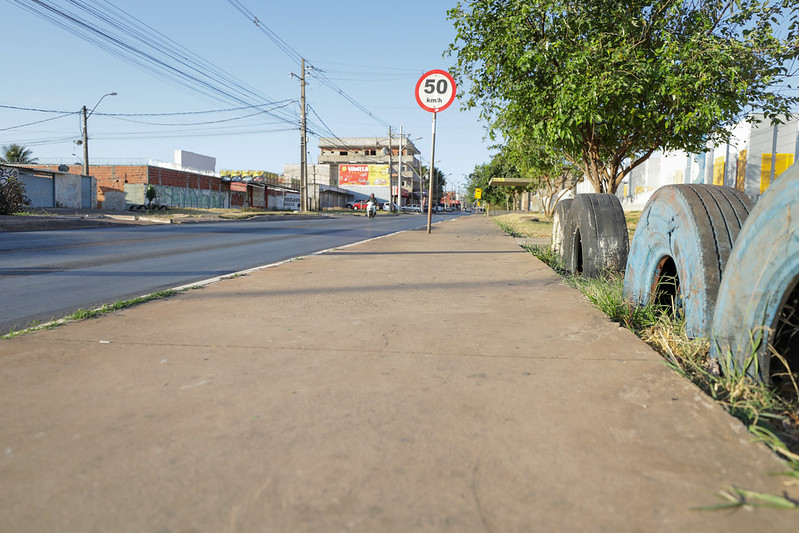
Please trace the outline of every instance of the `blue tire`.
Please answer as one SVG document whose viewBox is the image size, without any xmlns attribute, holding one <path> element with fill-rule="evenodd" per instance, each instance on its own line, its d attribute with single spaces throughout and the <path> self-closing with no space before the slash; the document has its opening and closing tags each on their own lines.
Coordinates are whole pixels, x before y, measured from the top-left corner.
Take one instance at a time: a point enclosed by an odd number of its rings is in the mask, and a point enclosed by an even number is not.
<svg viewBox="0 0 799 533">
<path fill-rule="evenodd" d="M 693 184 L 679 184 L 660 187 L 646 204 L 633 237 L 625 272 L 623 294 L 626 299 L 641 306 L 651 303 L 674 309 L 684 316 L 687 335 L 693 338 L 708 336 L 723 269 L 730 254 L 737 236 L 752 207 L 752 201 L 738 190 L 711 185 Z"/>
<path fill-rule="evenodd" d="M 722 359 L 721 370 L 729 372 L 746 372 L 749 376 L 768 382 L 785 370 L 783 363 L 772 357 L 770 347 L 780 353 L 795 373 L 799 371 L 799 286 L 799 165 L 794 164 L 771 185 L 757 203 L 742 229 L 724 272 L 712 325 L 711 357 Z"/>
<path fill-rule="evenodd" d="M 564 227 L 563 256 L 566 269 L 573 273 L 579 273 L 587 277 L 597 277 L 607 272 L 622 271 L 626 264 L 629 247 L 629 239 L 623 209 L 618 198 L 612 194 L 578 194 L 572 201 Z"/>
</svg>

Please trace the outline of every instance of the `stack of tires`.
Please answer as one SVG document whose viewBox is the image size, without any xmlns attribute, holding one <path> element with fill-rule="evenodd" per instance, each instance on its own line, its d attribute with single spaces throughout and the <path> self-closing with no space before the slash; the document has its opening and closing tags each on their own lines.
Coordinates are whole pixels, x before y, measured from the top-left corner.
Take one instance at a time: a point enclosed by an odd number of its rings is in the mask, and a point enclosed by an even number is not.
<svg viewBox="0 0 799 533">
<path fill-rule="evenodd" d="M 658 189 L 646 204 L 628 251 L 627 230 L 621 205 L 614 195 L 600 194 L 577 195 L 572 201 L 564 200 L 557 206 L 553 220 L 552 246 L 569 272 L 592 276 L 613 270 L 624 270 L 624 296 L 635 305 L 656 304 L 682 314 L 688 336 L 710 338 L 711 357 L 722 359 L 721 368 L 729 372 L 746 373 L 756 379 L 767 381 L 789 369 L 799 372 L 799 165 L 794 165 L 773 183 L 756 205 L 743 193 L 726 187 L 698 184 L 669 185 Z"/>
</svg>

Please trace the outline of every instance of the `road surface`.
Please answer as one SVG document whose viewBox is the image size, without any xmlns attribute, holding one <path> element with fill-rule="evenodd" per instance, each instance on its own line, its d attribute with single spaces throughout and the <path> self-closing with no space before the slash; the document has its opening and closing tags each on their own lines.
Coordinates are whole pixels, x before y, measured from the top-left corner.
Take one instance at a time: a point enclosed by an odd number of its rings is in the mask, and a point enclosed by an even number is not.
<svg viewBox="0 0 799 533">
<path fill-rule="evenodd" d="M 131 226 L 108 228 L 3 233 L 0 239 L 0 335 L 36 324 L 63 317 L 79 309 L 92 309 L 102 305 L 245 270 L 405 230 L 426 227 L 426 217 L 417 215 L 381 216 L 371 221 L 363 217 L 327 217 L 309 220 L 243 221 L 177 225 Z M 455 215 L 436 215 L 435 221 L 445 220 Z"/>
</svg>

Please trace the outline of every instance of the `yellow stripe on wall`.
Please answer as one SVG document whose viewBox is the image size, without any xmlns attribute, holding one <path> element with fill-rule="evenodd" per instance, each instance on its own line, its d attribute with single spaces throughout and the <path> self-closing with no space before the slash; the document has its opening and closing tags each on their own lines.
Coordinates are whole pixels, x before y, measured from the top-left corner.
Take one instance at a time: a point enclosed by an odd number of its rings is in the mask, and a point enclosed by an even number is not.
<svg viewBox="0 0 799 533">
<path fill-rule="evenodd" d="M 761 171 L 761 176 L 760 193 L 762 194 L 769 186 L 771 182 L 771 172 L 772 154 L 762 154 Z M 775 179 L 794 163 L 794 154 L 780 153 L 782 154 L 775 154 Z"/>
</svg>

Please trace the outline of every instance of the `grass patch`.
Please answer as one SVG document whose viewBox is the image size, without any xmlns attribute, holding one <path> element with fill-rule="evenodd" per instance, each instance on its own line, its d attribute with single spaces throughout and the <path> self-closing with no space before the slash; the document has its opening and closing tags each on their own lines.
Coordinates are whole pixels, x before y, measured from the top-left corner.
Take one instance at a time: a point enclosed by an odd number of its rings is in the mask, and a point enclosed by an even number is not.
<svg viewBox="0 0 799 533">
<path fill-rule="evenodd" d="M 150 301 L 168 298 L 176 294 L 181 291 L 171 289 L 144 296 L 104 305 L 99 308 L 88 310 L 78 310 L 64 318 L 65 321 L 70 321 L 81 320 L 98 317 L 114 311 L 122 310 L 128 308 Z"/>
<path fill-rule="evenodd" d="M 8 339 L 12 338 L 44 329 L 51 329 L 64 324 L 68 322 L 99 317 L 112 312 L 125 309 L 147 302 L 155 300 L 165 299 L 190 289 L 171 289 L 131 299 L 104 305 L 98 308 L 86 310 L 80 309 L 65 317 L 59 320 L 43 324 L 36 323 L 25 329 L 8 333 L 0 337 L 0 339 Z"/>
<path fill-rule="evenodd" d="M 635 306 L 623 299 L 623 275 L 611 274 L 595 279 L 567 273 L 557 255 L 547 246 L 526 246 L 525 248 L 563 276 L 566 284 L 581 291 L 591 302 L 611 319 L 628 328 L 660 354 L 671 368 L 696 385 L 745 425 L 756 440 L 764 443 L 785 460 L 789 470 L 784 475 L 799 478 L 799 390 L 795 387 L 777 388 L 752 379 L 734 368 L 722 368 L 725 363 L 709 358 L 709 342 L 705 339 L 691 339 L 686 335 L 684 321 L 675 313 L 668 313 L 652 304 L 644 307 Z M 765 506 L 786 509 L 799 509 L 799 502 L 775 496 L 733 488 L 719 493 L 726 503 L 702 509 L 725 509 L 748 506 L 752 507 Z M 640 213 L 628 215 L 628 226 L 634 232 Z M 524 231 L 515 227 L 513 231 Z"/>
<path fill-rule="evenodd" d="M 507 233 L 515 237 L 524 238 L 550 238 L 552 233 L 552 221 L 551 217 L 528 213 L 512 213 L 493 217 L 494 222 Z"/>
</svg>

